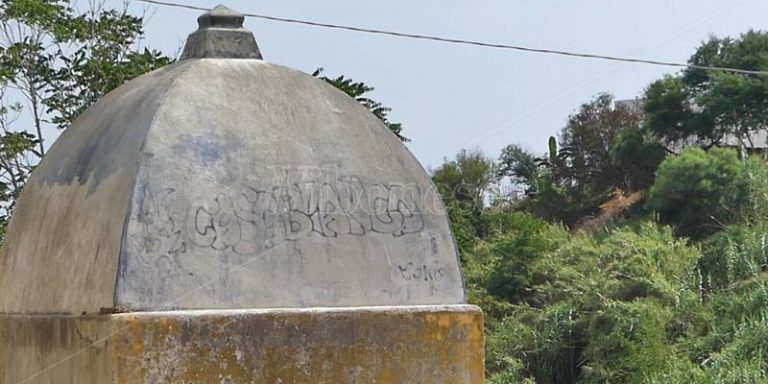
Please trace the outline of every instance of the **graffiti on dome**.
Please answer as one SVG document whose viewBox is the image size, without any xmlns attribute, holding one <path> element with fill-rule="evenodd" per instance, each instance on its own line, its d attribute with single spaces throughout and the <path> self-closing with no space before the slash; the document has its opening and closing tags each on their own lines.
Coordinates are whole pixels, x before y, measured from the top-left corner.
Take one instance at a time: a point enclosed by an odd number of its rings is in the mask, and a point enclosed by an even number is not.
<svg viewBox="0 0 768 384">
<path fill-rule="evenodd" d="M 191 247 L 209 248 L 219 251 L 229 250 L 240 255 L 253 255 L 287 241 L 293 241 L 315 236 L 330 239 L 351 236 L 379 235 L 401 237 L 421 233 L 425 228 L 425 193 L 419 186 L 396 184 L 363 184 L 359 178 L 353 177 L 331 183 L 327 182 L 303 181 L 266 188 L 246 185 L 237 193 L 220 193 L 191 202 L 181 198 L 174 187 L 155 190 L 146 185 L 140 187 L 137 197 L 137 211 L 134 218 L 140 229 L 134 243 L 145 253 L 166 253 L 170 255 L 186 252 Z"/>
</svg>

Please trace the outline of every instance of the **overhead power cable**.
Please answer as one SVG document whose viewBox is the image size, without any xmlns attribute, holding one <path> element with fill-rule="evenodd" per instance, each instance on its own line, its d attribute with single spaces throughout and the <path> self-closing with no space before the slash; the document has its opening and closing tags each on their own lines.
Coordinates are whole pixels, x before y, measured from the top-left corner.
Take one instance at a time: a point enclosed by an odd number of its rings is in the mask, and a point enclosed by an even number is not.
<svg viewBox="0 0 768 384">
<path fill-rule="evenodd" d="M 316 22 L 305 20 L 279 17 L 250 13 L 242 13 L 245 17 L 317 27 L 405 38 L 481 47 L 512 50 L 527 52 L 593 59 L 640 64 L 696 69 L 710 71 L 717 71 L 753 75 L 768 76 L 768 71 L 751 70 L 727 67 L 711 66 L 643 59 L 629 58 L 615 56 L 528 47 L 513 45 L 469 40 L 383 30 Z M 209 11 L 209 8 L 157 0 L 131 0 L 143 3 L 201 11 Z"/>
</svg>

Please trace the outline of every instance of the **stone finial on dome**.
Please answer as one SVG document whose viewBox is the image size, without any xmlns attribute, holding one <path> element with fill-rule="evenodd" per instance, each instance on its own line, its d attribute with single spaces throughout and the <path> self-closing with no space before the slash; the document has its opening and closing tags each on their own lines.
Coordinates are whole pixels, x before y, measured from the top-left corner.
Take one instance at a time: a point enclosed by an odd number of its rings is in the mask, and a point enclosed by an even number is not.
<svg viewBox="0 0 768 384">
<path fill-rule="evenodd" d="M 198 18 L 199 29 L 189 35 L 183 52 L 180 60 L 203 58 L 261 59 L 262 56 L 252 33 L 243 27 L 244 15 L 223 5 L 219 5 Z"/>
<path fill-rule="evenodd" d="M 231 28 L 236 29 L 243 28 L 243 24 L 245 19 L 244 15 L 223 5 L 218 5 L 218 6 L 198 18 L 198 23 L 200 28 L 218 27 L 219 28 Z"/>
</svg>

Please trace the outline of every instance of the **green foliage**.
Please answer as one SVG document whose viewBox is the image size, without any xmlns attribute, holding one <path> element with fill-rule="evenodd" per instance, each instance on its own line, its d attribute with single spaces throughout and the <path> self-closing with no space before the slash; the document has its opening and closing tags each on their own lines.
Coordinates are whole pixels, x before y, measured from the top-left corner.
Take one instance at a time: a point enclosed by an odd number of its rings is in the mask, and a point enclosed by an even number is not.
<svg viewBox="0 0 768 384">
<path fill-rule="evenodd" d="M 459 241 L 460 246 L 468 241 L 464 238 L 485 237 L 489 235 L 488 219 L 484 206 L 484 198 L 493 180 L 493 162 L 480 152 L 462 150 L 456 156 L 454 160 L 448 161 L 436 169 L 432 171 L 432 179 L 443 200 L 449 208 L 449 213 L 455 214 L 462 213 L 462 221 L 454 222 L 454 230 L 462 236 Z"/>
<path fill-rule="evenodd" d="M 479 151 L 470 151 L 462 150 L 456 156 L 454 160 L 448 161 L 433 171 L 432 178 L 445 201 L 455 200 L 464 203 L 482 205 L 481 199 L 483 194 L 488 188 L 493 179 L 493 162 Z"/>
<path fill-rule="evenodd" d="M 535 380 L 533 378 L 525 376 L 523 365 L 518 359 L 509 359 L 507 369 L 493 374 L 487 378 L 486 383 L 491 384 L 536 384 Z"/>
<path fill-rule="evenodd" d="M 92 9 L 82 13 L 71 7 L 69 1 L 53 0 L 4 0 L 0 6 L 0 18 L 3 41 L 0 59 L 6 75 L 4 79 L 9 83 L 21 87 L 28 97 L 36 97 L 49 115 L 48 120 L 64 129 L 82 110 L 94 102 L 102 95 L 137 76 L 170 63 L 170 59 L 153 50 L 138 48 L 137 41 L 143 36 L 143 20 L 124 11 L 108 9 Z"/>
<path fill-rule="evenodd" d="M 573 226 L 581 219 L 598 214 L 601 204 L 609 198 L 609 191 L 598 191 L 592 192 L 582 191 L 563 184 L 561 179 L 549 171 L 544 171 L 537 180 L 537 191 L 521 204 L 521 209 L 537 217 L 569 227 Z"/>
<path fill-rule="evenodd" d="M 510 178 L 514 183 L 525 185 L 527 197 L 522 205 L 523 209 L 541 218 L 562 223 L 570 228 L 586 217 L 598 214 L 601 205 L 607 201 L 616 189 L 631 192 L 647 188 L 652 181 L 656 168 L 665 155 L 664 150 L 657 142 L 640 130 L 641 115 L 622 105 L 614 105 L 613 98 L 610 94 L 600 94 L 591 101 L 580 106 L 579 110 L 570 117 L 560 136 L 561 145 L 558 149 L 558 140 L 551 136 L 548 143 L 549 153 L 539 159 L 517 145 L 512 144 L 503 149 L 499 161 L 498 176 Z"/>
<path fill-rule="evenodd" d="M 623 180 L 621 173 L 610 154 L 613 145 L 620 133 L 629 129 L 638 129 L 640 119 L 639 115 L 620 105 L 614 106 L 612 96 L 608 94 L 600 94 L 590 102 L 582 105 L 576 114 L 571 116 L 566 126 L 561 133 L 561 150 L 568 153 L 564 175 L 577 190 L 588 193 L 595 192 L 599 193 L 621 185 Z"/>
<path fill-rule="evenodd" d="M 511 306 L 498 322 L 491 322 L 487 344 L 488 367 L 494 377 L 511 370 L 514 378 L 532 377 L 538 383 L 581 382 L 640 382 L 657 372 L 664 372 L 677 358 L 677 348 L 671 341 L 683 336 L 692 316 L 685 311 L 697 307 L 694 267 L 699 254 L 697 249 L 675 239 L 670 230 L 647 224 L 636 230 L 620 229 L 602 236 L 584 234 L 569 236 L 560 230 L 521 216 L 519 231 L 504 238 L 505 245 L 518 244 L 519 249 L 500 248 L 506 250 L 490 258 L 479 251 L 475 256 L 483 264 L 524 254 L 526 266 L 516 265 L 521 275 L 509 279 L 517 285 L 517 294 L 527 296 L 527 302 Z M 514 267 L 500 274 L 491 266 L 486 280 L 490 286 L 498 278 L 514 273 Z M 497 249 L 494 244 L 486 246 L 492 250 Z"/>
<path fill-rule="evenodd" d="M 4 237 L 7 226 L 10 218 L 10 214 L 14 209 L 16 200 L 25 183 L 27 178 L 33 167 L 26 159 L 27 153 L 35 153 L 38 142 L 37 138 L 33 135 L 25 131 L 15 132 L 3 130 L 6 133 L 0 136 L 0 181 L 0 202 L 3 202 L 0 217 L 0 243 Z"/>
<path fill-rule="evenodd" d="M 768 336 L 768 276 L 765 264 L 764 223 L 758 226 L 742 225 L 730 228 L 707 242 L 701 268 L 707 301 L 706 305 L 711 318 L 698 337 L 691 342 L 693 358 L 707 368 L 711 382 L 722 383 L 764 383 L 768 378 Z"/>
<path fill-rule="evenodd" d="M 610 151 L 612 160 L 616 165 L 623 179 L 620 185 L 624 191 L 640 191 L 648 189 L 655 179 L 655 173 L 658 167 L 668 154 L 661 144 L 647 135 L 643 129 L 628 129 L 620 132 L 617 136 Z"/>
<path fill-rule="evenodd" d="M 666 159 L 659 167 L 656 181 L 650 191 L 648 203 L 651 208 L 658 212 L 662 222 L 674 225 L 677 234 L 696 240 L 703 239 L 749 215 L 749 210 L 759 209 L 764 213 L 766 189 L 754 185 L 759 182 L 765 183 L 765 178 L 759 175 L 764 174 L 766 166 L 760 159 L 751 158 L 746 161 L 739 160 L 737 150 L 716 148 L 706 152 L 696 147 L 686 151 L 680 155 Z"/>
<path fill-rule="evenodd" d="M 768 379 L 768 275 L 766 230 L 764 222 L 729 227 L 698 246 L 676 238 L 671 229 L 647 222 L 634 227 L 621 227 L 602 233 L 569 234 L 559 227 L 521 213 L 495 212 L 491 225 L 494 229 L 492 237 L 475 240 L 474 247 L 463 251 L 464 270 L 471 302 L 482 306 L 486 315 L 486 365 L 489 383 L 523 382 L 536 383 L 691 383 L 761 383 Z"/>
<path fill-rule="evenodd" d="M 402 127 L 401 123 L 394 123 L 389 120 L 388 113 L 391 112 L 391 108 L 385 107 L 379 102 L 369 98 L 365 95 L 375 90 L 373 87 L 369 86 L 362 82 L 357 82 L 342 75 L 334 78 L 330 78 L 322 75 L 324 68 L 318 68 L 311 75 L 323 80 L 337 88 L 356 100 L 378 118 L 403 142 L 410 142 L 408 138 L 402 135 Z"/>
<path fill-rule="evenodd" d="M 557 141 L 555 137 L 554 136 L 550 136 L 548 140 L 548 146 L 550 161 L 554 162 L 558 154 L 558 150 Z"/>
<path fill-rule="evenodd" d="M 571 116 L 558 141 L 550 138 L 549 153 L 537 158 L 517 145 L 506 146 L 500 157 L 496 175 L 527 187 L 525 198 L 510 205 L 450 210 L 451 219 L 459 223 L 462 260 L 470 302 L 480 305 L 486 314 L 486 366 L 489 383 L 768 383 L 768 179 L 768 166 L 764 159 L 716 146 L 735 137 L 748 147 L 751 134 L 768 126 L 768 78 L 688 69 L 679 75 L 666 77 L 647 87 L 644 120 L 624 107 L 613 107 L 609 95 L 600 95 Z M 736 39 L 712 39 L 701 46 L 691 59 L 691 63 L 763 70 L 768 67 L 768 33 L 749 32 Z M 646 207 L 635 203 L 631 218 L 593 227 L 578 224 L 585 215 L 604 214 L 619 205 L 641 201 L 644 190 L 648 190 Z M 443 167 L 442 180 L 462 180 L 456 165 Z M 700 146 L 673 156 L 662 144 L 678 149 L 692 143 Z M 581 230 L 568 234 L 560 223 Z M 606 202 L 613 188 L 614 192 L 613 208 Z M 623 191 L 637 191 L 630 202 Z M 443 196 L 459 203 L 453 192 Z M 528 213 L 512 212 L 511 207 Z"/>
<path fill-rule="evenodd" d="M 532 269 L 534 261 L 557 248 L 557 243 L 565 238 L 563 230 L 554 230 L 545 222 L 520 213 L 509 214 L 511 223 L 506 223 L 515 229 L 498 236 L 477 250 L 477 257 L 484 260 L 485 267 L 490 269 L 485 284 L 490 294 L 514 304 L 520 303 L 530 298 L 530 291 L 525 290 L 532 286 L 534 277 Z"/>
<path fill-rule="evenodd" d="M 768 80 L 765 76 L 753 76 L 696 69 L 686 69 L 680 75 L 666 77 L 650 85 L 645 94 L 646 127 L 668 142 L 696 137 L 700 143 L 708 147 L 722 142 L 726 135 L 731 135 L 746 145 L 763 144 L 750 142 L 752 134 L 768 126 Z M 737 68 L 749 70 L 765 70 L 768 66 L 768 32 L 758 31 L 749 31 L 736 38 L 711 38 L 700 46 L 688 61 L 699 66 L 716 66 Z"/>
<path fill-rule="evenodd" d="M 768 229 L 763 225 L 736 225 L 727 228 L 723 231 L 712 236 L 705 244 L 705 251 L 700 262 L 702 278 L 706 288 L 713 291 L 723 290 L 745 281 L 753 281 L 761 278 L 768 269 Z"/>
<path fill-rule="evenodd" d="M 542 172 L 539 159 L 530 152 L 515 144 L 512 144 L 502 149 L 496 172 L 498 177 L 508 177 L 515 183 L 527 186 L 527 193 L 532 193 L 538 190 L 538 183 Z"/>
<path fill-rule="evenodd" d="M 645 120 L 644 125 L 654 134 L 665 142 L 669 143 L 697 136 L 701 139 L 712 142 L 720 140 L 722 133 L 714 131 L 714 124 L 704 124 L 702 120 L 706 117 L 693 112 L 692 100 L 681 77 L 666 76 L 650 84 L 645 92 L 644 99 Z"/>
</svg>

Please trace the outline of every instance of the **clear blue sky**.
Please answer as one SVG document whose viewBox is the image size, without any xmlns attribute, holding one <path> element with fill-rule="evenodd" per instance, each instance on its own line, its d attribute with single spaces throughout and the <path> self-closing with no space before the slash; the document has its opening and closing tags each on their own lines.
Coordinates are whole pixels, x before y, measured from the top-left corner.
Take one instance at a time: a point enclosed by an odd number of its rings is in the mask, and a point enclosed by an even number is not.
<svg viewBox="0 0 768 384">
<path fill-rule="evenodd" d="M 635 98 L 649 82 L 677 69 L 635 64 L 628 64 L 426 42 L 248 19 L 245 26 L 254 32 L 266 60 L 309 72 L 323 66 L 329 75 L 343 74 L 376 87 L 373 97 L 393 109 L 392 120 L 403 123 L 405 135 L 414 140 L 407 145 L 425 167 L 434 167 L 463 148 L 480 149 L 494 159 L 505 144 L 516 143 L 543 153 L 548 137 L 557 133 L 574 110 L 600 92 L 611 92 L 620 99 Z M 393 0 L 376 2 L 343 0 L 222 1 L 178 0 L 186 4 L 211 7 L 221 3 L 239 11 L 374 28 L 536 47 L 683 62 L 708 35 L 735 36 L 749 29 L 768 29 L 768 0 L 744 0 L 545 1 Z M 133 3 L 129 6 L 134 13 L 148 12 L 146 45 L 174 55 L 195 27 L 199 12 Z M 120 6 L 121 0 L 109 0 L 107 6 Z"/>
</svg>

